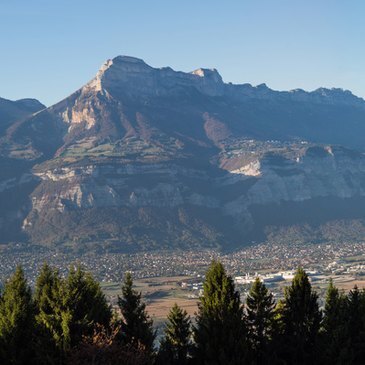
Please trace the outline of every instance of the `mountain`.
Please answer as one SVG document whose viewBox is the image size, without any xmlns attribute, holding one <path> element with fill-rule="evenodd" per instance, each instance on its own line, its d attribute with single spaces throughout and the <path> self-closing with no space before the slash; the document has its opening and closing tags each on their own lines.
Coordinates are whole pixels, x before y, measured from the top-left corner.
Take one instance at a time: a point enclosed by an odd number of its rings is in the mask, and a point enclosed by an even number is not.
<svg viewBox="0 0 365 365">
<path fill-rule="evenodd" d="M 22 99 L 15 101 L 0 98 L 0 135 L 15 121 L 30 115 L 41 110 L 42 109 L 47 108 L 36 99 Z"/>
<path fill-rule="evenodd" d="M 0 167 L 1 171 L 0 178 L 0 240 L 4 241 L 8 238 L 19 238 L 19 223 L 25 213 L 23 205 L 27 198 L 27 194 L 32 190 L 22 191 L 23 184 L 25 181 L 33 179 L 31 171 L 32 161 L 27 161 L 21 158 L 11 159 L 2 154 L 0 157 Z M 0 140 L 6 139 L 7 129 L 23 123 L 26 118 L 39 111 L 46 108 L 44 105 L 37 100 L 28 98 L 15 101 L 0 98 Z M 16 198 L 19 193 L 19 199 Z"/>
<path fill-rule="evenodd" d="M 0 183 L 0 227 L 2 240 L 24 240 L 45 244 L 72 244 L 87 248 L 98 242 L 112 245 L 121 250 L 146 249 L 217 247 L 227 249 L 278 236 L 283 232 L 293 231 L 309 240 L 326 240 L 339 226 L 344 227 L 336 236 L 347 237 L 355 223 L 361 226 L 365 215 L 362 208 L 365 196 L 365 101 L 342 89 L 318 89 L 310 93 L 299 89 L 286 92 L 273 91 L 264 84 L 258 86 L 226 84 L 216 69 L 198 69 L 190 73 L 178 72 L 168 68 L 153 68 L 138 58 L 119 56 L 106 62 L 91 81 L 64 100 L 10 125 L 0 139 L 0 166 L 3 172 Z"/>
</svg>

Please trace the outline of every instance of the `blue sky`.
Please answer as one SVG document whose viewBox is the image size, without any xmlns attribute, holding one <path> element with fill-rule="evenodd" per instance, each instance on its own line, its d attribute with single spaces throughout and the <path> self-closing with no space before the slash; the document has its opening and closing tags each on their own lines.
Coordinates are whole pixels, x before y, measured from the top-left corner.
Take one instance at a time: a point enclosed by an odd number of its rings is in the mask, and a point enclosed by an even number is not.
<svg viewBox="0 0 365 365">
<path fill-rule="evenodd" d="M 120 54 L 129 55 L 141 58 L 154 67 L 170 66 L 176 70 L 190 71 L 199 67 L 216 67 L 226 82 L 259 84 L 265 82 L 269 87 L 280 90 L 299 88 L 310 90 L 323 86 L 349 89 L 359 96 L 365 97 L 365 1 L 361 0 L 194 0 L 111 0 L 1 0 L 0 9 L 0 96 L 9 99 L 34 97 L 49 105 L 67 96 L 92 78 L 105 60 Z"/>
</svg>

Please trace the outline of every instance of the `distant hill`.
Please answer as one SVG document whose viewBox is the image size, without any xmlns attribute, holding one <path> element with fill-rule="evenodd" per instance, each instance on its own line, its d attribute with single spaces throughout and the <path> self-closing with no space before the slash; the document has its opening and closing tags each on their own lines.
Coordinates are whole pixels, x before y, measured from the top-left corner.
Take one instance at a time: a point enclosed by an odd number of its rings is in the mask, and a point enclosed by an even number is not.
<svg viewBox="0 0 365 365">
<path fill-rule="evenodd" d="M 199 69 L 190 73 L 178 72 L 168 67 L 157 69 L 134 57 L 120 56 L 106 62 L 91 81 L 67 98 L 50 107 L 11 123 L 9 119 L 0 117 L 0 125 L 5 125 L 0 142 L 0 166 L 3 172 L 0 183 L 0 228 L 2 240 L 18 239 L 45 244 L 66 244 L 87 245 L 93 241 L 116 245 L 122 250 L 145 249 L 218 247 L 228 249 L 265 239 L 292 227 L 304 226 L 306 239 L 321 241 L 333 222 L 361 223 L 365 213 L 362 208 L 365 196 L 365 101 L 342 89 L 318 89 L 310 93 L 299 89 L 285 92 L 273 91 L 264 84 L 259 86 L 225 84 L 216 69 Z"/>
<path fill-rule="evenodd" d="M 22 118 L 46 108 L 45 106 L 35 99 L 22 99 L 15 101 L 0 98 L 0 134 L 4 132 L 12 123 Z"/>
</svg>

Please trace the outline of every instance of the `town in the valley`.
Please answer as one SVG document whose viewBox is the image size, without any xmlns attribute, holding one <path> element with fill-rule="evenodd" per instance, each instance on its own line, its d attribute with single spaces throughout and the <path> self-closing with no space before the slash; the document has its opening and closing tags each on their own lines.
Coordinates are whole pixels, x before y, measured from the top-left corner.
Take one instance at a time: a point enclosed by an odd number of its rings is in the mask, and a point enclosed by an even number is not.
<svg viewBox="0 0 365 365">
<path fill-rule="evenodd" d="M 70 265 L 79 264 L 94 275 L 101 283 L 110 301 L 115 303 L 120 292 L 120 284 L 124 273 L 128 271 L 132 273 L 137 287 L 143 294 L 152 315 L 157 321 L 164 318 L 173 302 L 177 302 L 188 310 L 193 315 L 196 309 L 196 300 L 202 292 L 205 271 L 213 259 L 220 260 L 234 280 L 243 298 L 258 275 L 271 290 L 277 299 L 282 297 L 284 287 L 290 283 L 296 268 L 303 267 L 309 275 L 313 285 L 322 301 L 330 278 L 341 289 L 348 292 L 356 283 L 360 288 L 365 287 L 365 242 L 315 243 L 287 244 L 270 242 L 262 244 L 255 244 L 240 250 L 228 253 L 221 253 L 213 250 L 135 253 L 124 254 L 116 252 L 89 252 L 75 254 L 72 250 L 61 249 L 57 250 L 36 246 L 32 248 L 19 244 L 11 244 L 1 250 L 0 279 L 2 283 L 13 272 L 15 265 L 22 265 L 32 286 L 42 263 L 46 262 L 59 269 L 62 274 L 66 274 Z"/>
</svg>

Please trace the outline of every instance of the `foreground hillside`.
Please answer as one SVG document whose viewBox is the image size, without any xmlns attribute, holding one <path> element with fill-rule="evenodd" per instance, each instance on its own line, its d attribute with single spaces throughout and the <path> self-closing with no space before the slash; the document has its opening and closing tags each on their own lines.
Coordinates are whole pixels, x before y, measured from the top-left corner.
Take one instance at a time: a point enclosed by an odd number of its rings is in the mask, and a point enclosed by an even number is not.
<svg viewBox="0 0 365 365">
<path fill-rule="evenodd" d="M 141 249 L 216 247 L 227 249 L 262 240 L 279 231 L 295 229 L 303 232 L 308 239 L 323 240 L 325 235 L 320 233 L 338 225 L 351 227 L 352 221 L 363 222 L 365 194 L 365 159 L 363 153 L 365 143 L 365 101 L 342 89 L 319 89 L 309 93 L 299 89 L 281 93 L 270 89 L 265 85 L 258 86 L 225 84 L 216 70 L 199 69 L 191 73 L 177 72 L 168 67 L 156 69 L 135 58 L 120 56 L 106 62 L 92 80 L 69 97 L 50 107 L 6 126 L 0 141 L 0 163 L 3 173 L 0 178 L 0 229 L 2 241 L 21 240 L 45 244 L 85 243 L 103 241 L 118 246 L 120 250 Z"/>
</svg>

